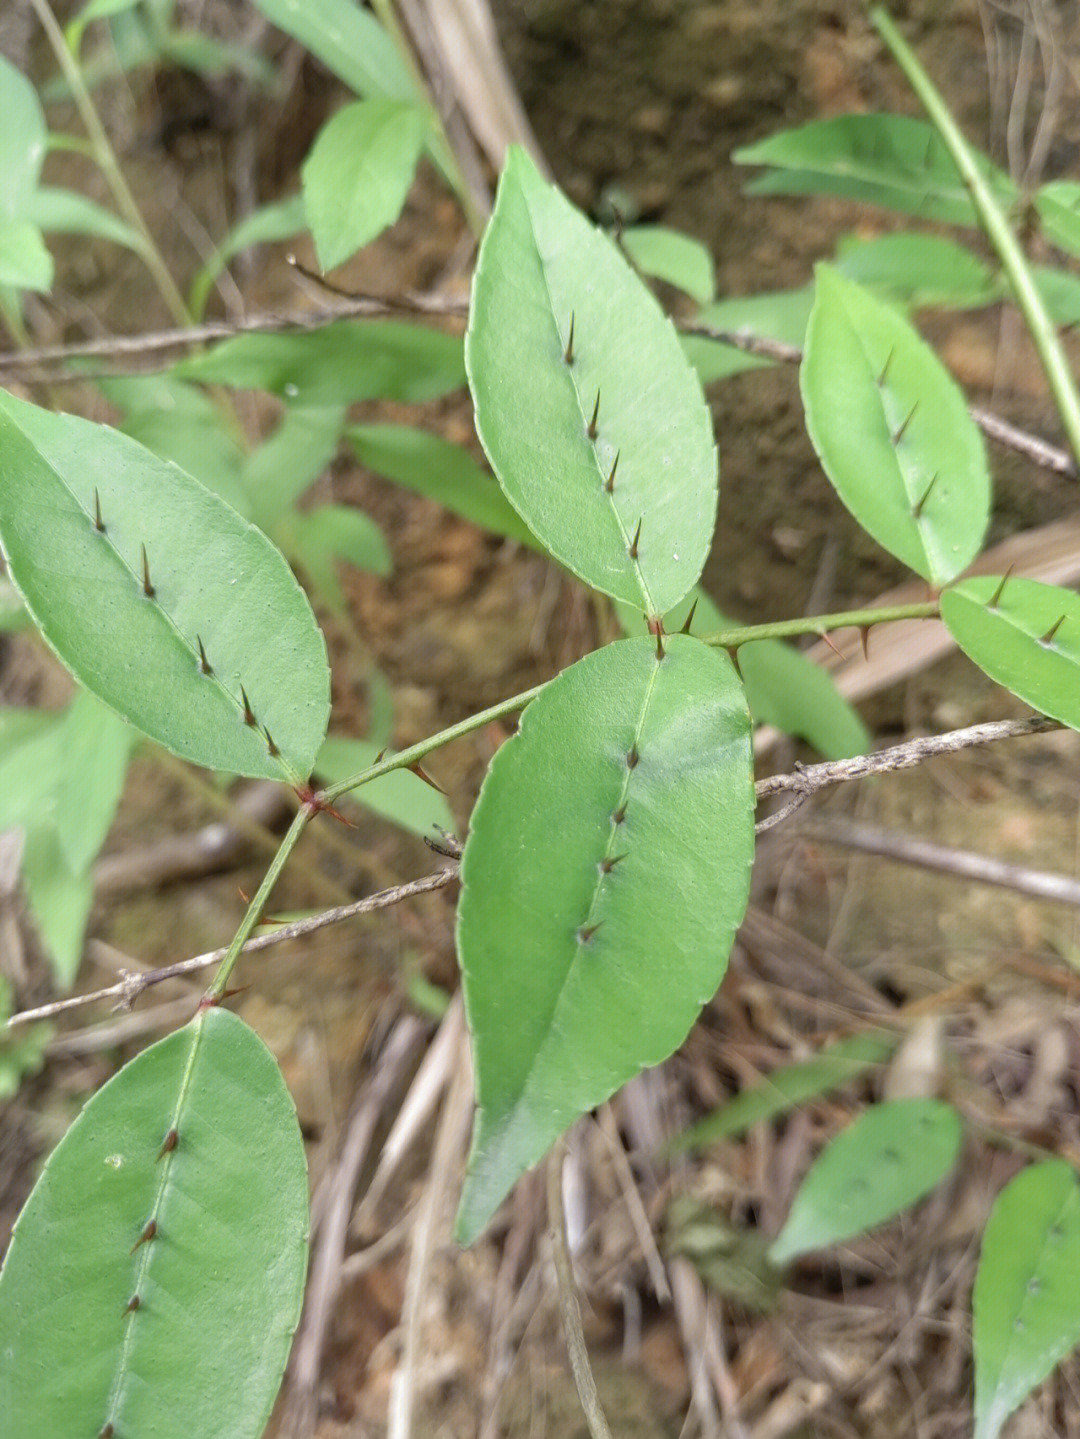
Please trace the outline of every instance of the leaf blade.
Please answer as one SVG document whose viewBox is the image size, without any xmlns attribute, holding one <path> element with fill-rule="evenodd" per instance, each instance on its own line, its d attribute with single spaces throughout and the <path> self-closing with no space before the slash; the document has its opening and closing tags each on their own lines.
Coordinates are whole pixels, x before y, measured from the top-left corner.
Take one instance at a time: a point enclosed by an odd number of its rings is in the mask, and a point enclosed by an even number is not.
<svg viewBox="0 0 1080 1439">
<path fill-rule="evenodd" d="M 825 471 L 844 504 L 877 542 L 933 584 L 947 583 L 965 568 L 979 551 L 989 521 L 990 483 L 983 438 L 968 413 L 962 393 L 929 346 L 897 311 L 881 302 L 829 265 L 817 266 L 817 295 L 808 328 L 800 379 L 808 433 Z"/>
<path fill-rule="evenodd" d="M 471 301 L 465 353 L 479 436 L 504 491 L 528 527 L 561 563 L 593 587 L 659 615 L 683 598 L 700 574 L 712 535 L 716 506 L 717 464 L 708 410 L 670 322 L 615 248 L 542 178 L 523 150 L 511 149 L 481 251 Z"/>
<path fill-rule="evenodd" d="M 185 758 L 217 770 L 294 781 L 310 774 L 329 712 L 329 676 L 323 639 L 301 589 L 267 538 L 176 466 L 159 460 L 126 436 L 72 416 L 54 415 L 0 393 L 0 536 L 13 578 L 48 643 L 82 683 L 138 728 Z M 246 721 L 241 684 L 258 720 L 273 737 Z M 148 571 L 153 595 L 143 592 Z"/>
<path fill-rule="evenodd" d="M 474 1037 L 479 1111 L 470 1166 L 458 1220 L 459 1237 L 474 1239 L 512 1184 L 578 1114 L 594 1106 L 643 1067 L 659 1062 L 676 1048 L 723 976 L 730 943 L 746 902 L 753 841 L 749 715 L 729 659 L 684 636 L 673 636 L 658 663 L 652 640 L 625 640 L 595 652 L 560 675 L 525 712 L 519 734 L 500 749 L 481 790 L 465 852 L 458 935 L 467 1011 Z"/>
<path fill-rule="evenodd" d="M 50 1159 L 18 1221 L 0 1280 L 0 1408 L 20 1434 L 58 1434 L 115 1427 L 115 1432 L 258 1439 L 279 1384 L 302 1297 L 308 1218 L 306 1164 L 294 1108 L 272 1055 L 248 1027 L 226 1011 L 211 1009 L 141 1054 L 93 1096 Z M 180 1137 L 174 1150 L 160 1154 L 170 1128 Z M 158 1232 L 145 1244 L 136 1243 L 152 1219 Z M 221 1372 L 243 1376 L 243 1382 L 222 1385 Z M 133 1294 L 141 1300 L 136 1312 L 127 1312 Z"/>
</svg>

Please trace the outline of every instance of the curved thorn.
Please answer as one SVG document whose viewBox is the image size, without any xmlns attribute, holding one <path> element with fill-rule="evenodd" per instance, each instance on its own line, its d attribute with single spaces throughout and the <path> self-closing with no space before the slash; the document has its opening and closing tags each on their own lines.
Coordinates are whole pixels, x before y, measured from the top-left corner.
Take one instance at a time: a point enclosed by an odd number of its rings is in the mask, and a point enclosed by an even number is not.
<svg viewBox="0 0 1080 1439">
<path fill-rule="evenodd" d="M 695 598 L 679 632 L 686 635 L 690 634 L 691 626 L 696 610 L 699 601 Z"/>
<path fill-rule="evenodd" d="M 743 680 L 743 675 L 738 657 L 738 652 L 739 646 L 735 645 L 725 646 L 725 647 L 734 668 L 740 680 Z"/>
<path fill-rule="evenodd" d="M 411 773 L 413 773 L 431 787 L 441 794 L 445 794 L 445 792 L 424 770 L 418 761 L 406 767 Z"/>
<path fill-rule="evenodd" d="M 589 439 L 595 441 L 598 433 L 598 415 L 600 392 L 598 388 L 594 405 L 593 413 L 587 428 L 587 434 Z"/>
<path fill-rule="evenodd" d="M 199 663 L 201 672 L 205 675 L 210 675 L 214 672 L 207 659 L 201 636 L 196 636 L 199 655 Z"/>
<path fill-rule="evenodd" d="M 642 525 L 642 519 L 639 518 L 638 524 L 632 541 L 628 551 L 629 557 L 634 560 L 638 559 L 640 537 Z"/>
<path fill-rule="evenodd" d="M 864 660 L 869 661 L 869 656 L 868 645 L 871 625 L 864 625 L 860 627 L 860 636 L 862 648 L 864 656 Z"/>
</svg>

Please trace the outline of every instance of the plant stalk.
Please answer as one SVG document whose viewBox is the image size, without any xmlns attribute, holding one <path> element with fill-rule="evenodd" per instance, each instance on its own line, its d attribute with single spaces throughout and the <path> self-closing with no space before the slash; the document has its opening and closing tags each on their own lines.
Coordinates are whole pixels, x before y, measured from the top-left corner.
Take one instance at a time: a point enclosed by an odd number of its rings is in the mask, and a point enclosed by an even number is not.
<svg viewBox="0 0 1080 1439">
<path fill-rule="evenodd" d="M 1031 269 L 985 174 L 981 171 L 963 135 L 934 85 L 884 9 L 876 6 L 869 17 L 926 110 L 951 155 L 968 190 L 982 226 L 997 253 L 1040 358 L 1074 457 L 1080 465 L 1080 400 L 1060 341 L 1032 276 Z"/>
</svg>

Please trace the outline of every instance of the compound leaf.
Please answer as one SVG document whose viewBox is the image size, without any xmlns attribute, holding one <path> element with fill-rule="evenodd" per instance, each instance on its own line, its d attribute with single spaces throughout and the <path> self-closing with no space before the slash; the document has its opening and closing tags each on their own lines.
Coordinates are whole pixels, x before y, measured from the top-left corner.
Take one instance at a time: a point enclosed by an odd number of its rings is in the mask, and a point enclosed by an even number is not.
<svg viewBox="0 0 1080 1439">
<path fill-rule="evenodd" d="M 671 323 L 609 239 L 589 223 L 538 171 L 522 149 L 511 149 L 475 276 L 465 354 L 479 435 L 501 485 L 527 526 L 561 563 L 593 587 L 659 616 L 687 593 L 700 574 L 712 536 L 716 509 L 717 465 L 709 412 Z"/>
<path fill-rule="evenodd" d="M 578 1115 L 600 1103 L 635 1074 L 672 1054 L 723 977 L 733 934 L 746 905 L 753 840 L 750 722 L 740 684 L 726 655 L 676 635 L 659 661 L 652 639 L 626 639 L 591 654 L 557 677 L 525 711 L 519 733 L 497 752 L 475 808 L 463 862 L 458 941 L 475 1056 L 478 1112 L 470 1165 L 458 1220 L 459 1238 L 475 1239 L 513 1183 Z"/>
<path fill-rule="evenodd" d="M 996 1439 L 1006 1419 L 1080 1339 L 1080 1309 L 1076 1296 L 1076 1277 L 1080 1264 L 1080 1192 L 1075 1171 L 1065 1161 L 1051 1160 L 1023 1169 L 998 1196 L 985 1229 L 973 1296 L 973 1332 L 975 1368 L 975 1439 Z"/>
<path fill-rule="evenodd" d="M 854 517 L 882 546 L 937 586 L 955 578 L 979 552 L 989 519 L 990 484 L 983 438 L 968 413 L 962 393 L 934 353 L 901 314 L 828 265 L 817 266 L 817 296 L 808 328 L 800 379 L 809 436 L 828 476 Z"/>
<path fill-rule="evenodd" d="M 787 1222 L 769 1252 L 774 1264 L 784 1264 L 799 1255 L 853 1237 L 879 1225 L 921 1199 L 940 1182 L 954 1165 L 962 1137 L 959 1117 L 951 1106 L 938 1100 L 904 1099 L 874 1105 L 827 1145 L 811 1167 L 796 1196 Z"/>
<path fill-rule="evenodd" d="M 941 594 L 941 616 L 957 644 L 985 673 L 1039 711 L 1080 730 L 1080 595 L 1070 590 L 1027 579 L 984 576 L 964 581 Z"/>
<path fill-rule="evenodd" d="M 114 430 L 72 416 L 54 415 L 0 392 L 0 537 L 11 575 L 45 638 L 81 682 L 145 733 L 185 758 L 216 770 L 297 781 L 309 775 L 325 731 L 329 709 L 329 680 L 325 644 L 306 599 L 279 553 L 262 534 L 189 476 Z"/>
<path fill-rule="evenodd" d="M 304 1149 L 292 1103 L 274 1058 L 251 1030 L 227 1010 L 206 1009 L 184 1028 L 144 1051 L 91 1098 L 48 1161 L 15 1227 L 0 1283 L 0 1412 L 11 1435 L 153 1434 L 160 1439 L 259 1439 L 274 1400 L 300 1309 L 306 1262 L 308 1198 Z"/>
</svg>

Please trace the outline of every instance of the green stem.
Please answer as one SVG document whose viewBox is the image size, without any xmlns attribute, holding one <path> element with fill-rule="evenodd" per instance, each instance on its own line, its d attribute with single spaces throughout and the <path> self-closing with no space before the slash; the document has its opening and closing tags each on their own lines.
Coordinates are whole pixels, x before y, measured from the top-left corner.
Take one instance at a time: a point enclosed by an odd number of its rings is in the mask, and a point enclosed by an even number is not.
<svg viewBox="0 0 1080 1439">
<path fill-rule="evenodd" d="M 316 811 L 308 804 L 301 806 L 281 842 L 256 894 L 252 900 L 206 995 L 206 1000 L 213 1003 L 219 1002 L 224 995 L 231 975 L 241 951 L 259 920 L 279 876 L 308 823 Z"/>
<path fill-rule="evenodd" d="M 706 644 L 734 649 L 748 642 L 809 634 L 820 636 L 830 630 L 844 628 L 862 628 L 890 621 L 921 618 L 938 618 L 939 603 L 933 601 L 874 609 L 863 609 L 734 629 L 703 639 Z M 550 681 L 532 687 L 467 718 L 423 741 L 383 759 L 352 776 L 319 792 L 316 799 L 331 804 L 337 797 L 394 770 L 415 766 L 428 754 L 494 720 L 524 708 L 546 688 Z"/>
<path fill-rule="evenodd" d="M 1080 462 L 1080 401 L 1064 352 L 1024 255 L 987 178 L 983 173 L 944 101 L 885 11 L 879 7 L 870 12 L 872 21 L 918 97 L 950 153 L 969 192 L 981 224 L 996 251 L 1022 313 L 1043 366 L 1074 457 Z"/>
<path fill-rule="evenodd" d="M 94 159 L 100 168 L 121 215 L 138 233 L 142 242 L 140 253 L 174 321 L 183 328 L 192 324 L 192 317 L 148 229 L 121 171 L 115 155 L 85 84 L 80 69 L 46 0 L 30 0 L 40 21 L 61 69 L 72 91 L 72 95 L 92 144 Z"/>
<path fill-rule="evenodd" d="M 937 600 L 882 608 L 857 610 L 742 627 L 726 630 L 714 636 L 703 636 L 703 642 L 711 646 L 733 649 L 754 641 L 789 638 L 806 635 L 822 636 L 828 631 L 843 628 L 862 628 L 888 622 L 913 619 L 933 619 L 939 617 L 939 605 Z"/>
</svg>

